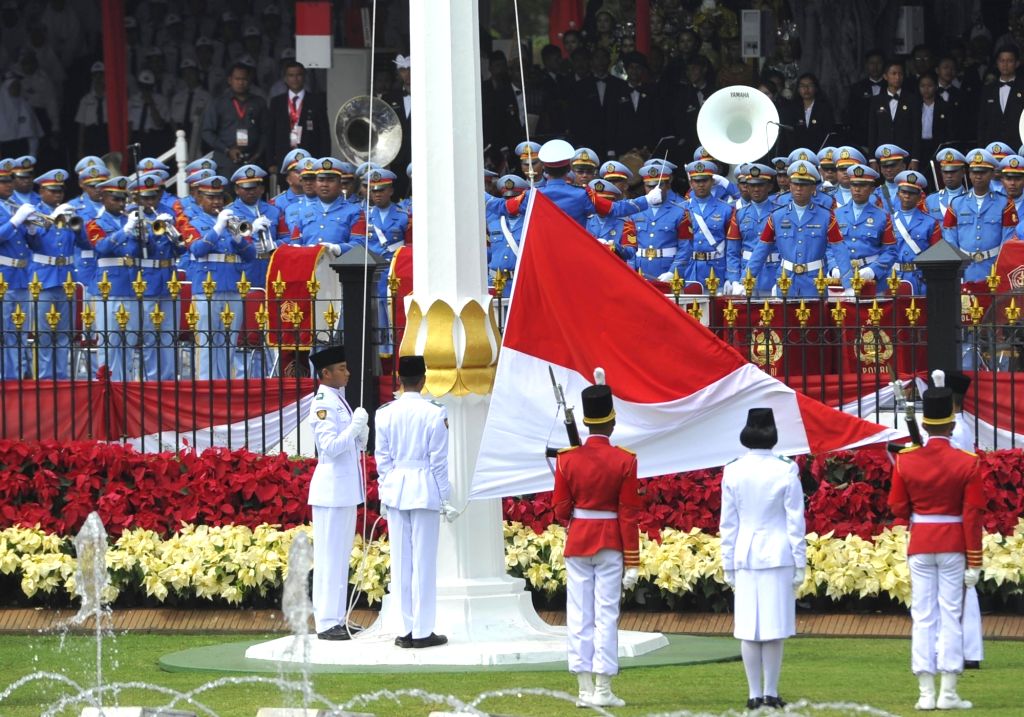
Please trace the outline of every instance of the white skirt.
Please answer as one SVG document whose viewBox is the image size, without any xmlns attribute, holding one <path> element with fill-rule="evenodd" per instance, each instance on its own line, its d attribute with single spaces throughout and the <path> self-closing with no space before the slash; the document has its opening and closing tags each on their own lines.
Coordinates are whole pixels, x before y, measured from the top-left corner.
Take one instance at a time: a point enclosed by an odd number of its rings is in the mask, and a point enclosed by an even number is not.
<svg viewBox="0 0 1024 717">
<path fill-rule="evenodd" d="M 734 591 L 734 637 L 741 640 L 756 641 L 767 641 L 787 638 L 795 634 L 795 597 L 792 582 L 795 572 L 794 566 L 753 570 L 741 569 L 736 571 L 736 585 Z"/>
</svg>

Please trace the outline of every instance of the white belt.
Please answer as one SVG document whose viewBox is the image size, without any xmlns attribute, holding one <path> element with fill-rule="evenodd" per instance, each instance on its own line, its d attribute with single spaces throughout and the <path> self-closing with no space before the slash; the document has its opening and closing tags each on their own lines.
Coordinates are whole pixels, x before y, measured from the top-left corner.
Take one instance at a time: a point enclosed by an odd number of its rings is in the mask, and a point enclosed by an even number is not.
<svg viewBox="0 0 1024 717">
<path fill-rule="evenodd" d="M 677 248 L 673 247 L 661 248 L 651 247 L 637 248 L 637 255 L 645 259 L 652 260 L 656 258 L 665 258 L 674 256 L 677 252 Z"/>
<path fill-rule="evenodd" d="M 958 524 L 963 522 L 962 516 L 956 515 L 926 514 L 921 514 L 913 513 L 911 516 L 911 523 L 930 524 Z"/>
<path fill-rule="evenodd" d="M 129 267 L 133 266 L 134 262 L 133 258 L 129 257 L 121 257 L 109 258 L 99 258 L 97 261 L 97 268 L 120 267 Z"/>
<path fill-rule="evenodd" d="M 866 257 L 860 258 L 855 258 L 851 259 L 851 268 L 857 268 L 872 263 L 878 260 L 881 254 L 877 254 Z"/>
<path fill-rule="evenodd" d="M 970 253 L 970 258 L 976 263 L 989 259 L 997 255 L 1001 247 L 996 247 L 991 249 L 982 251 L 978 251 Z"/>
<path fill-rule="evenodd" d="M 172 267 L 174 264 L 173 260 L 169 259 L 137 259 L 138 266 L 144 268 L 159 269 Z"/>
<path fill-rule="evenodd" d="M 238 256 L 234 254 L 214 253 L 210 253 L 205 257 L 205 261 L 219 263 L 236 263 L 240 260 Z"/>
<path fill-rule="evenodd" d="M 45 265 L 54 266 L 65 266 L 73 263 L 73 257 L 57 256 L 52 256 L 33 253 L 31 257 L 34 262 Z"/>
<path fill-rule="evenodd" d="M 618 519 L 618 514 L 614 511 L 595 510 L 580 508 L 574 508 L 573 517 L 577 519 L 590 519 L 594 520 L 601 519 Z"/>
<path fill-rule="evenodd" d="M 823 268 L 824 264 L 822 260 L 818 260 L 803 264 L 799 263 L 794 263 L 784 259 L 781 262 L 782 267 L 791 273 L 802 274 L 818 270 Z"/>
<path fill-rule="evenodd" d="M 396 251 L 404 245 L 404 240 L 387 245 L 386 250 L 388 252 L 394 253 Z"/>
<path fill-rule="evenodd" d="M 400 461 L 394 461 L 394 468 L 413 469 L 425 469 L 429 468 L 429 462 L 420 460 L 404 460 Z"/>
<path fill-rule="evenodd" d="M 770 254 L 766 256 L 765 261 L 767 263 L 778 263 L 781 259 L 781 255 L 777 252 Z M 749 261 L 752 257 L 752 251 L 742 251 L 742 260 Z"/>
<path fill-rule="evenodd" d="M 95 254 L 95 250 L 82 250 L 80 253 L 81 258 L 86 259 L 90 259 L 94 258 Z"/>
<path fill-rule="evenodd" d="M 5 266 L 15 268 L 26 268 L 28 265 L 28 261 L 23 259 L 17 259 L 5 256 L 0 256 L 0 266 Z"/>
</svg>

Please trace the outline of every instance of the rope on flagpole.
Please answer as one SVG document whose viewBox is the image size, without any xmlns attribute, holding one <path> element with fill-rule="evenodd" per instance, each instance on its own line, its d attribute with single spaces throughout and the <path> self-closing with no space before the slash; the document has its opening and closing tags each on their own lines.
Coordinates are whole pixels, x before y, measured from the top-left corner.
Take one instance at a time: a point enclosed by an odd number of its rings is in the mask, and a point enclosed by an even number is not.
<svg viewBox="0 0 1024 717">
<path fill-rule="evenodd" d="M 520 84 L 522 99 L 523 121 L 527 145 L 529 146 L 530 141 L 529 115 L 527 105 L 527 96 L 525 79 L 523 51 L 523 46 L 520 29 L 518 0 L 513 0 L 513 5 L 515 21 L 516 42 L 519 54 L 519 71 L 521 86 Z M 527 178 L 529 180 L 531 189 L 534 189 L 534 181 L 535 171 L 530 171 Z M 535 158 L 531 156 L 530 161 L 531 170 L 533 170 Z"/>
</svg>

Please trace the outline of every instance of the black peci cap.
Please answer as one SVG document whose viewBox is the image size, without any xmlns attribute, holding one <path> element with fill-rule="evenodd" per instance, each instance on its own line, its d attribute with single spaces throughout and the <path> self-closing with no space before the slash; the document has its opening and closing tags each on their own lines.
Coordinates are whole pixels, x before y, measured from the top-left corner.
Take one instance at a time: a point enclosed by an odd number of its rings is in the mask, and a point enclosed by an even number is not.
<svg viewBox="0 0 1024 717">
<path fill-rule="evenodd" d="M 401 356 L 399 360 L 398 371 L 398 375 L 402 378 L 415 378 L 424 377 L 426 373 L 426 368 L 424 358 L 418 355 Z"/>
<path fill-rule="evenodd" d="M 318 372 L 327 367 L 346 361 L 345 349 L 343 345 L 335 345 L 326 347 L 314 353 L 311 353 L 309 358 L 314 367 Z"/>
<path fill-rule="evenodd" d="M 609 386 L 603 384 L 589 386 L 582 391 L 582 401 L 584 416 L 584 425 L 598 425 L 610 422 L 615 418 L 615 414 L 612 391 Z"/>
</svg>

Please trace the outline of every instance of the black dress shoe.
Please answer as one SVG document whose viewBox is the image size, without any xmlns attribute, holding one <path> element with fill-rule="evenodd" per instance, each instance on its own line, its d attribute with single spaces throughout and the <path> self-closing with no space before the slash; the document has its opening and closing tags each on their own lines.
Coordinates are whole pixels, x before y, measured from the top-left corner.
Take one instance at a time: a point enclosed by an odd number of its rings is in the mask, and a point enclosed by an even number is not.
<svg viewBox="0 0 1024 717">
<path fill-rule="evenodd" d="M 786 706 L 786 703 L 780 697 L 776 696 L 765 696 L 763 699 L 763 706 L 771 708 L 782 708 Z"/>
<path fill-rule="evenodd" d="M 764 705 L 764 699 L 761 697 L 747 699 L 746 708 L 748 710 L 754 710 L 758 709 Z"/>
<path fill-rule="evenodd" d="M 976 670 L 981 669 L 981 665 L 980 661 L 972 660 L 964 660 L 964 669 L 971 669 Z"/>
<path fill-rule="evenodd" d="M 403 648 L 413 648 L 413 642 L 411 633 L 408 634 L 403 636 L 399 636 L 395 638 L 394 644 L 398 647 Z"/>
<path fill-rule="evenodd" d="M 433 633 L 427 637 L 423 638 L 413 638 L 411 641 L 411 647 L 416 649 L 437 646 L 446 644 L 448 640 L 446 636 Z"/>
<path fill-rule="evenodd" d="M 352 622 L 348 622 L 347 625 L 347 631 L 352 635 L 358 634 L 367 628 Z"/>
<path fill-rule="evenodd" d="M 323 640 L 340 641 L 349 640 L 350 636 L 345 625 L 340 624 L 332 627 L 322 632 L 318 633 L 317 638 Z"/>
</svg>

